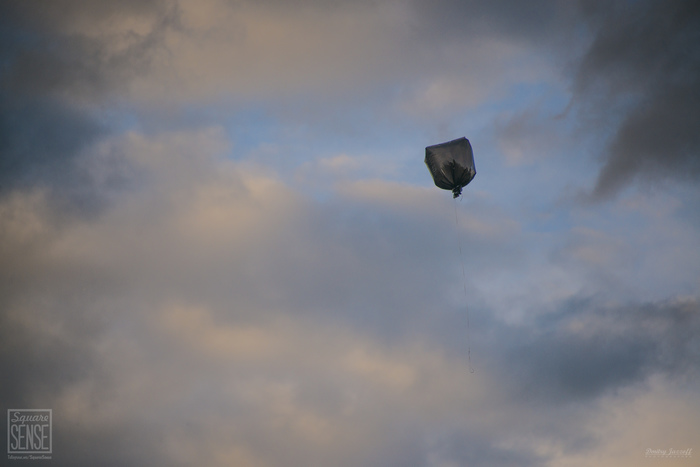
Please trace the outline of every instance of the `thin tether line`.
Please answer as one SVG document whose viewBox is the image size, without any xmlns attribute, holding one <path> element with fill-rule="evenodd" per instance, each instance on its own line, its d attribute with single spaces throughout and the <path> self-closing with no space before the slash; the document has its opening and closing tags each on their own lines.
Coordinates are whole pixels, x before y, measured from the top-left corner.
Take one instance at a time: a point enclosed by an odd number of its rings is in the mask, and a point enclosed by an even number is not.
<svg viewBox="0 0 700 467">
<path fill-rule="evenodd" d="M 475 373 L 471 363 L 470 334 L 470 325 L 469 314 L 468 299 L 466 283 L 466 276 L 461 243 L 461 235 L 458 218 L 457 207 L 457 200 L 455 197 L 454 202 L 455 219 L 457 234 L 457 238 L 459 250 L 462 274 L 463 276 L 463 286 L 465 301 L 465 305 L 467 325 L 466 335 L 468 350 L 468 364 L 470 373 Z"/>
</svg>

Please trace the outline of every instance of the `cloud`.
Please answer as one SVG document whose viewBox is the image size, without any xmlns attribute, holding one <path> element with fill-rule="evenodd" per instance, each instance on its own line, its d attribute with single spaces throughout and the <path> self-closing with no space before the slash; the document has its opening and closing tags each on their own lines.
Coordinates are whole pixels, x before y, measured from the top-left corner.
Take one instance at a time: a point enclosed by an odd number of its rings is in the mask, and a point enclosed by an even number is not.
<svg viewBox="0 0 700 467">
<path fill-rule="evenodd" d="M 113 120 L 104 111 L 104 105 L 115 92 L 126 87 L 131 79 L 146 70 L 153 51 L 157 49 L 164 30 L 174 23 L 172 14 L 160 3 L 123 2 L 118 9 L 109 2 L 93 2 L 88 5 L 75 1 L 41 2 L 33 4 L 12 1 L 3 3 L 0 23 L 3 33 L 0 102 L 0 196 L 8 196 L 16 190 L 49 189 L 57 210 L 93 215 L 105 206 L 105 193 L 116 190 L 124 180 L 123 173 L 129 170 L 118 154 L 95 154 L 95 145 L 110 133 Z"/>
<path fill-rule="evenodd" d="M 71 189 L 81 183 L 89 182 L 87 174 L 81 173 L 77 165 L 77 160 L 82 152 L 104 134 L 104 128 L 83 112 L 54 99 L 18 99 L 14 96 L 3 96 L 0 112 L 0 195 L 6 195 L 16 189 L 27 189 L 38 185 L 48 186 L 61 192 L 66 197 L 80 198 L 79 193 L 71 193 Z M 89 201 L 83 197 L 82 202 Z"/>
<path fill-rule="evenodd" d="M 549 157 L 554 152 L 562 152 L 565 130 L 557 117 L 542 115 L 542 111 L 538 109 L 529 109 L 514 115 L 503 115 L 496 122 L 496 136 L 499 142 L 499 146 L 509 165 L 531 164 L 535 162 Z"/>
<path fill-rule="evenodd" d="M 425 112 L 437 115 L 442 111 L 455 112 L 484 102 L 489 94 L 503 93 L 516 74 L 518 78 L 547 79 L 547 63 L 533 54 L 533 41 L 521 39 L 561 30 L 560 21 L 571 21 L 571 14 L 542 3 L 536 10 L 554 13 L 532 15 L 544 24 L 531 27 L 520 19 L 517 4 L 488 9 L 476 3 L 464 7 L 446 2 L 429 9 L 412 2 L 355 2 L 352 6 L 335 2 L 296 2 L 293 9 L 276 2 L 231 2 L 211 0 L 200 2 L 127 2 L 116 6 L 102 1 L 81 9 L 76 1 L 50 2 L 40 13 L 29 9 L 19 2 L 8 7 L 14 37 L 29 33 L 37 38 L 31 42 L 13 41 L 6 49 L 13 61 L 7 79 L 18 87 L 46 92 L 49 88 L 79 101 L 124 96 L 138 103 L 172 106 L 227 100 L 234 102 L 264 102 L 275 107 L 298 106 L 301 98 L 309 108 L 320 102 L 394 102 L 397 112 L 410 111 L 415 117 Z M 531 62 L 517 60 L 519 54 L 527 54 Z"/>
<path fill-rule="evenodd" d="M 453 116 L 484 102 L 489 96 L 504 92 L 514 76 L 536 80 L 546 76 L 544 62 L 530 63 L 513 60 L 532 49 L 515 39 L 497 37 L 499 15 L 494 11 L 465 16 L 471 26 L 482 24 L 492 33 L 480 35 L 433 37 L 436 30 L 446 30 L 442 14 L 429 14 L 413 3 L 363 2 L 350 6 L 329 2 L 309 2 L 291 10 L 274 2 L 263 3 L 206 1 L 195 4 L 188 2 L 92 2 L 88 7 L 79 2 L 65 0 L 31 8 L 22 2 L 3 3 L 3 100 L 0 121 L 2 155 L 0 166 L 3 191 L 36 185 L 48 186 L 75 210 L 97 212 L 102 206 L 100 181 L 91 179 L 82 167 L 94 144 L 107 135 L 135 125 L 161 126 L 191 124 L 182 114 L 215 102 L 223 108 L 220 120 L 236 114 L 238 107 L 265 107 L 286 123 L 351 136 L 353 140 L 374 141 L 388 136 L 371 123 L 377 114 L 398 125 L 407 119 L 449 124 Z M 112 153 L 112 164 L 127 169 L 117 153 Z M 113 189 L 120 175 L 116 173 L 110 180 Z M 452 24 L 450 32 L 464 29 Z M 303 141 L 306 152 L 311 142 Z M 342 104 L 346 111 L 335 111 Z"/>
<path fill-rule="evenodd" d="M 557 205 L 557 183 L 586 183 L 588 143 L 571 153 L 573 127 L 609 108 L 587 96 L 613 96 L 615 132 L 594 134 L 599 141 L 641 131 L 634 113 L 648 107 L 650 118 L 674 119 L 653 99 L 663 74 L 625 48 L 612 25 L 604 4 L 437 1 L 429 7 L 420 2 L 226 1 L 196 2 L 44 2 L 36 10 L 21 2 L 3 3 L 2 98 L 0 121 L 0 339 L 1 401 L 8 407 L 51 407 L 54 411 L 55 465 L 102 464 L 288 466 L 329 465 L 637 465 L 647 442 L 690 443 L 700 421 L 697 401 L 698 229 L 693 190 L 644 193 L 600 205 Z M 479 177 L 459 204 L 433 186 L 422 162 L 423 140 L 458 129 L 475 132 Z M 693 70 L 668 57 L 681 83 L 661 86 L 657 95 L 684 110 L 679 94 Z M 563 106 L 567 76 L 561 56 L 576 74 L 576 99 L 561 118 L 548 117 Z M 648 28 L 645 9 L 620 29 Z M 591 34 L 576 15 L 585 9 L 595 30 Z M 614 175 L 613 191 L 627 183 L 622 171 Z"/>
<path fill-rule="evenodd" d="M 465 358 L 463 299 L 455 249 L 453 209 L 433 190 L 382 181 L 344 181 L 338 185 L 335 199 L 321 203 L 305 197 L 262 168 L 224 159 L 229 147 L 223 130 L 213 129 L 146 136 L 135 132 L 105 141 L 103 151 L 122 153 L 145 182 L 125 193 L 97 217 L 56 224 L 44 193 L 17 193 L 3 200 L 3 283 L 13 285 L 3 293 L 2 367 L 12 383 L 3 386 L 3 401 L 12 405 L 53 407 L 60 465 L 86 465 L 99 459 L 153 464 L 264 465 L 422 465 L 471 462 L 477 465 L 543 465 L 557 456 L 571 457 L 609 443 L 567 423 L 563 414 L 580 404 L 588 411 L 584 428 L 600 422 L 597 404 L 625 388 L 641 387 L 653 375 L 667 375 L 669 384 L 695 372 L 698 305 L 695 299 L 614 307 L 596 301 L 544 303 L 554 311 L 515 325 L 505 323 L 487 306 L 471 275 L 527 266 L 523 259 L 511 258 L 519 225 L 475 201 L 462 220 L 463 240 L 472 250 L 468 263 L 475 373 L 470 373 Z M 528 425 L 532 433 L 524 435 L 516 419 Z"/>
<path fill-rule="evenodd" d="M 578 8 L 574 5 L 550 0 L 539 0 L 531 3 L 526 6 L 517 1 L 507 0 L 486 3 L 475 1 L 440 0 L 428 6 L 420 1 L 413 4 L 424 31 L 430 30 L 432 36 L 436 38 L 445 32 L 449 36 L 476 36 L 491 35 L 499 37 L 507 36 L 531 42 L 537 42 L 543 39 L 550 40 L 549 35 L 563 32 L 572 18 L 571 14 L 576 13 Z"/>
<path fill-rule="evenodd" d="M 594 199 L 604 199 L 616 194 L 636 179 L 652 182 L 668 180 L 696 180 L 700 172 L 700 140 L 695 130 L 700 120 L 699 108 L 700 54 L 697 44 L 700 18 L 700 11 L 694 2 L 678 0 L 671 2 L 644 1 L 624 4 L 618 3 L 597 10 L 594 16 L 595 38 L 580 64 L 575 83 L 576 99 L 592 101 L 593 110 L 605 124 L 613 125 L 612 136 L 592 195 Z"/>
<path fill-rule="evenodd" d="M 593 301 L 569 304 L 573 308 L 556 314 L 545 315 L 533 322 L 531 332 L 520 333 L 529 338 L 511 347 L 505 360 L 510 371 L 514 372 L 519 383 L 512 386 L 524 397 L 549 404 L 563 400 L 586 400 L 632 384 L 644 382 L 650 374 L 660 373 L 674 378 L 688 371 L 695 371 L 693 362 L 697 356 L 690 337 L 699 324 L 700 310 L 695 299 L 660 303 L 642 304 L 612 307 Z"/>
<path fill-rule="evenodd" d="M 2 26 L 6 38 L 1 51 L 6 61 L 2 76 L 3 86 L 12 92 L 37 96 L 52 95 L 82 102 L 101 98 L 111 90 L 127 84 L 130 79 L 145 71 L 153 52 L 159 47 L 164 30 L 177 24 L 176 13 L 164 2 L 122 2 L 117 6 L 106 1 L 98 1 L 86 6 L 82 1 L 62 0 L 55 2 L 40 2 L 31 6 L 23 2 L 4 2 Z"/>
</svg>

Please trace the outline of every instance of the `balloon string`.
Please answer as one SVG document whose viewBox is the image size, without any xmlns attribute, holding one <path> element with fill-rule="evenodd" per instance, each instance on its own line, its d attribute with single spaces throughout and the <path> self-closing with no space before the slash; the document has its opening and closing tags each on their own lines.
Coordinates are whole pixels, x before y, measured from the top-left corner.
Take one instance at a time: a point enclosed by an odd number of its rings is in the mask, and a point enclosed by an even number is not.
<svg viewBox="0 0 700 467">
<path fill-rule="evenodd" d="M 462 253 L 461 238 L 457 210 L 457 200 L 455 197 L 454 201 L 455 219 L 457 231 L 457 236 L 463 279 L 463 285 L 465 300 L 465 305 L 467 325 L 466 335 L 468 350 L 468 364 L 470 373 L 475 373 L 471 363 L 470 334 L 470 325 L 469 314 L 468 299 L 466 283 L 466 277 L 463 254 Z"/>
</svg>

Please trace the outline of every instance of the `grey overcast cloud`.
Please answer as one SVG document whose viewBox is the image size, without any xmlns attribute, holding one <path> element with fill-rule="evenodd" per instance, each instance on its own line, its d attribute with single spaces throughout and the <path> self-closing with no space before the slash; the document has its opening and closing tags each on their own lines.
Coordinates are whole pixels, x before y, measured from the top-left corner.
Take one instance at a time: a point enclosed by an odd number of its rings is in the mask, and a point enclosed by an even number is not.
<svg viewBox="0 0 700 467">
<path fill-rule="evenodd" d="M 700 3 L 688 0 L 533 1 L 419 0 L 128 0 L 4 0 L 0 5 L 0 404 L 8 419 L 0 425 L 0 439 L 12 443 L 8 409 L 52 409 L 52 453 L 47 460 L 6 459 L 7 465 L 316 467 L 393 466 L 636 467 L 649 461 L 665 467 L 697 465 L 700 444 Z M 472 142 L 478 174 L 458 200 L 435 186 L 424 163 L 425 147 L 465 136 Z"/>
</svg>

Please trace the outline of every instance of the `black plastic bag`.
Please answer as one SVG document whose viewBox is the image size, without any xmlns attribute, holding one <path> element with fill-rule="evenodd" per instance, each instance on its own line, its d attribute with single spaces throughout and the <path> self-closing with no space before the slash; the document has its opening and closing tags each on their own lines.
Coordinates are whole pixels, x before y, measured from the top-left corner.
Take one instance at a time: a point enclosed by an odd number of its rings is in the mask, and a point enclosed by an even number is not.
<svg viewBox="0 0 700 467">
<path fill-rule="evenodd" d="M 451 190 L 453 194 L 453 198 L 460 196 L 463 187 L 470 183 L 476 174 L 472 148 L 468 139 L 464 137 L 447 142 L 426 147 L 426 151 L 425 162 L 433 178 L 435 185 L 446 190 Z"/>
</svg>

